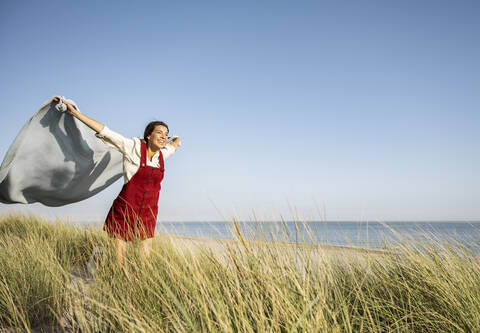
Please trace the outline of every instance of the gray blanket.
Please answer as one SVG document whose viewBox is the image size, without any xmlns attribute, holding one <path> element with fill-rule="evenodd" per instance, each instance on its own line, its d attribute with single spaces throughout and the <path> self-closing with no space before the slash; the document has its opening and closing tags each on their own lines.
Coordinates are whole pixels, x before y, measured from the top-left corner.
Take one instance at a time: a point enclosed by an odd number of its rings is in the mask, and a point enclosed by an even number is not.
<svg viewBox="0 0 480 333">
<path fill-rule="evenodd" d="M 48 206 L 59 206 L 83 200 L 92 196 L 106 188 L 122 176 L 122 154 L 106 145 L 102 141 L 95 137 L 95 132 L 68 113 L 59 111 L 55 108 L 56 102 L 51 98 L 42 105 L 39 110 L 25 125 L 15 139 L 8 151 L 0 167 L 0 202 L 7 203 L 28 203 L 39 202 Z"/>
</svg>

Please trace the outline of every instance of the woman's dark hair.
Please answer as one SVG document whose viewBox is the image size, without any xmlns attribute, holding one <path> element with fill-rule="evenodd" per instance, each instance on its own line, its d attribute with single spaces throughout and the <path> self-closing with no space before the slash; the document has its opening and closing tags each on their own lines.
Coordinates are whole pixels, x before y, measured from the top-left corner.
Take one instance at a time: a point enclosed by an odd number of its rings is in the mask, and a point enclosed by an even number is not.
<svg viewBox="0 0 480 333">
<path fill-rule="evenodd" d="M 163 126 L 167 128 L 167 131 L 169 131 L 168 125 L 162 121 L 151 121 L 146 127 L 144 131 L 144 139 L 148 144 L 148 139 L 147 137 L 151 135 L 156 126 L 160 126 L 159 125 Z"/>
</svg>

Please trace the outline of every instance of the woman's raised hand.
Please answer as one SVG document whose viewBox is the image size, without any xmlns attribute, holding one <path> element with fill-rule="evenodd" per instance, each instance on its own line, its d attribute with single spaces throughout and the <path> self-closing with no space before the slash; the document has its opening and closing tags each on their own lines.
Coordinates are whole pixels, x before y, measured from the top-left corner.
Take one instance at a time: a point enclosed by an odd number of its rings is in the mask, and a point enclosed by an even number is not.
<svg viewBox="0 0 480 333">
<path fill-rule="evenodd" d="M 67 112 L 72 115 L 78 114 L 79 112 L 75 107 L 74 105 L 66 101 L 63 102 L 67 105 Z"/>
<path fill-rule="evenodd" d="M 96 132 L 99 133 L 104 128 L 103 124 L 85 115 L 75 108 L 75 106 L 63 99 L 61 101 L 59 97 L 54 97 L 53 100 L 58 103 L 63 102 L 67 107 L 67 108 L 66 112 L 73 116 L 85 124 Z"/>
<path fill-rule="evenodd" d="M 64 103 L 67 107 L 67 108 L 66 112 L 74 116 L 80 112 L 75 108 L 75 106 L 64 99 L 60 100 L 60 98 L 58 97 L 54 97 L 53 100 L 58 103 L 60 102 Z"/>
</svg>

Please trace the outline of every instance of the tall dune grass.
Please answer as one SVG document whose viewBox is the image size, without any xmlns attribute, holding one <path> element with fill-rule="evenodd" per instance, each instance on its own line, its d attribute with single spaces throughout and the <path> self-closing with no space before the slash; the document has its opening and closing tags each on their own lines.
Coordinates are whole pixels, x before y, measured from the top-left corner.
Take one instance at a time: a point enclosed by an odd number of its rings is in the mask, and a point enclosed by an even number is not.
<svg viewBox="0 0 480 333">
<path fill-rule="evenodd" d="M 196 251 L 187 250 L 165 237 L 155 239 L 152 256 L 145 268 L 141 265 L 134 247 L 130 248 L 127 261 L 128 275 L 120 271 L 115 264 L 112 241 L 100 229 L 73 227 L 61 223 L 53 224 L 33 216 L 3 215 L 0 219 L 0 326 L 29 330 L 41 325 L 68 331 L 95 332 L 376 332 L 480 332 L 480 260 L 468 248 L 434 243 L 407 244 L 393 254 L 346 251 L 335 252 L 308 245 L 294 246 L 271 242 L 249 242 L 243 239 L 221 243 L 225 256 L 220 256 L 205 247 Z M 93 249 L 100 244 L 105 251 L 105 255 L 94 277 L 86 275 L 85 265 Z"/>
</svg>

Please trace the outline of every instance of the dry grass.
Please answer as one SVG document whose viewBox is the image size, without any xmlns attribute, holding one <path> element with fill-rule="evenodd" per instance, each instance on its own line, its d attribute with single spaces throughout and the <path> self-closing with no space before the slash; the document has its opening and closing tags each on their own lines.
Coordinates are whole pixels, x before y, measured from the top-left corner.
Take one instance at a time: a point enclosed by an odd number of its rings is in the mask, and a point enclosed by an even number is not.
<svg viewBox="0 0 480 333">
<path fill-rule="evenodd" d="M 459 246 L 451 247 L 438 243 L 409 244 L 400 248 L 397 254 L 374 254 L 364 253 L 352 255 L 311 246 L 289 247 L 278 243 L 250 242 L 243 240 L 217 243 L 215 252 L 208 246 L 191 248 L 177 244 L 175 238 L 159 237 L 155 239 L 153 255 L 146 268 L 142 270 L 133 246 L 128 256 L 129 277 L 120 273 L 115 265 L 111 241 L 100 229 L 71 227 L 63 224 L 51 224 L 35 217 L 18 215 L 2 215 L 0 219 L 0 327 L 12 327 L 29 330 L 39 326 L 47 326 L 61 331 L 104 332 L 323 332 L 480 332 L 480 260 L 469 249 Z M 94 247 L 100 245 L 106 251 L 95 277 L 87 278 L 84 267 Z M 218 256 L 218 247 L 224 255 Z"/>
</svg>

